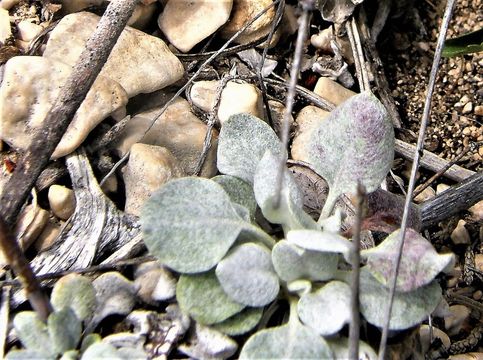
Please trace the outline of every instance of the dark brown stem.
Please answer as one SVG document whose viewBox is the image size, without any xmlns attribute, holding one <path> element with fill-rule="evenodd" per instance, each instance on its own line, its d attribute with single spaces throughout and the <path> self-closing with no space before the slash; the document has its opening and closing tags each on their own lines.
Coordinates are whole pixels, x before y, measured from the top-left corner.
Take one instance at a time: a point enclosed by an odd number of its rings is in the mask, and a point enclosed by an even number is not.
<svg viewBox="0 0 483 360">
<path fill-rule="evenodd" d="M 52 307 L 48 299 L 42 291 L 39 283 L 28 261 L 25 257 L 21 248 L 9 228 L 0 215 L 0 248 L 4 255 L 8 263 L 14 272 L 18 277 L 24 288 L 27 296 L 32 307 L 37 313 L 42 321 L 46 321 L 49 315 L 52 311 Z"/>
</svg>

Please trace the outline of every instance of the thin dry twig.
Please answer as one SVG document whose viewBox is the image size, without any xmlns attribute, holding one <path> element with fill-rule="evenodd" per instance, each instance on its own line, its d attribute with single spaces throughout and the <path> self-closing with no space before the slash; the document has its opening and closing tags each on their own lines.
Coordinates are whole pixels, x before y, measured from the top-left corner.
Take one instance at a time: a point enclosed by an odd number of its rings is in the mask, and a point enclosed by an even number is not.
<svg viewBox="0 0 483 360">
<path fill-rule="evenodd" d="M 363 205 L 366 194 L 366 191 L 363 185 L 359 182 L 357 187 L 356 202 L 356 214 L 354 226 L 354 235 L 352 241 L 353 250 L 352 253 L 352 260 L 351 289 L 352 289 L 351 296 L 351 321 L 349 329 L 349 355 L 350 359 L 359 359 L 359 354 L 360 323 L 359 300 L 360 274 L 360 234 L 362 225 L 363 209 Z"/>
<path fill-rule="evenodd" d="M 299 19 L 299 26 L 294 56 L 290 73 L 290 79 L 287 93 L 285 109 L 283 119 L 281 135 L 282 149 L 282 153 L 278 167 L 276 182 L 276 197 L 274 203 L 274 207 L 277 208 L 280 206 L 280 201 L 283 178 L 283 173 L 286 160 L 286 154 L 289 137 L 289 119 L 292 113 L 293 105 L 296 91 L 296 87 L 300 70 L 303 48 L 307 35 L 307 30 L 309 19 L 309 12 L 313 10 L 315 4 L 314 0 L 300 0 L 300 5 L 302 8 L 302 14 Z"/>
<path fill-rule="evenodd" d="M 352 16 L 351 19 L 346 22 L 346 29 L 347 33 L 351 46 L 353 54 L 356 71 L 356 75 L 358 79 L 359 85 L 361 91 L 366 91 L 370 90 L 370 83 L 366 67 L 366 65 L 362 48 L 360 36 L 356 21 Z"/>
<path fill-rule="evenodd" d="M 379 360 L 383 360 L 385 356 L 390 321 L 396 286 L 398 273 L 401 259 L 408 219 L 409 212 L 412 200 L 412 196 L 415 185 L 417 172 L 424 144 L 425 133 L 429 120 L 431 109 L 431 102 L 435 84 L 445 38 L 450 21 L 452 16 L 455 0 L 448 0 L 447 3 L 438 39 L 429 81 L 427 93 L 420 128 L 417 145 L 417 150 L 414 155 L 413 165 L 411 170 L 411 174 L 406 198 L 401 226 L 400 236 L 398 240 L 398 249 L 394 272 L 390 282 L 390 291 L 388 304 L 385 313 L 383 330 L 378 355 Z"/>
<path fill-rule="evenodd" d="M 12 287 L 8 286 L 3 288 L 1 293 L 0 308 L 0 358 L 5 358 L 5 349 L 6 341 L 9 329 L 9 321 L 10 307 L 10 300 L 11 288 Z"/>
</svg>

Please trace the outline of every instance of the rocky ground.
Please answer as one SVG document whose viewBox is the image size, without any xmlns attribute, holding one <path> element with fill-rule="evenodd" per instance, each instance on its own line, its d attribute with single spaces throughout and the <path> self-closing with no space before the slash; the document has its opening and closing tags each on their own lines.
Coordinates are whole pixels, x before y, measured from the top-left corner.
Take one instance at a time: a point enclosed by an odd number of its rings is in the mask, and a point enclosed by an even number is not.
<svg viewBox="0 0 483 360">
<path fill-rule="evenodd" d="M 113 237 L 121 233 L 128 241 L 135 237 L 142 205 L 152 192 L 171 179 L 189 175 L 212 177 L 217 174 L 216 149 L 219 130 L 231 115 L 242 112 L 268 119 L 264 106 L 263 92 L 257 79 L 263 42 L 277 16 L 273 7 L 234 42 L 247 47 L 232 54 L 224 53 L 204 68 L 199 77 L 175 100 L 168 103 L 173 94 L 191 77 L 210 51 L 215 51 L 248 20 L 273 2 L 268 0 L 205 1 L 143 0 L 136 10 L 113 52 L 52 156 L 52 161 L 36 183 L 37 190 L 21 213 L 15 234 L 31 259 L 44 250 L 48 253 L 59 238 L 74 244 L 84 241 L 96 216 L 91 209 L 108 208 L 110 218 L 120 222 L 119 229 L 105 226 L 96 241 L 108 241 L 106 233 Z M 95 28 L 103 9 L 103 0 L 80 1 L 2 0 L 0 4 L 0 59 L 3 79 L 0 89 L 1 189 L 15 170 L 19 156 L 28 146 L 69 76 L 90 34 Z M 396 137 L 410 143 L 415 143 L 424 104 L 424 98 L 444 4 L 428 0 L 410 7 L 392 11 L 379 37 L 378 47 L 392 96 L 402 122 Z M 439 251 L 456 253 L 458 259 L 454 273 L 443 281 L 446 298 L 451 306 L 442 319 L 434 320 L 444 345 L 461 341 L 461 353 L 476 353 L 453 359 L 481 358 L 481 309 L 483 296 L 479 274 L 483 271 L 483 205 L 482 200 L 465 212 L 452 217 L 425 232 Z M 442 60 L 433 101 L 433 110 L 424 148 L 446 161 L 466 152 L 456 163 L 473 172 L 482 171 L 483 149 L 483 53 Z M 331 110 L 321 99 L 337 106 L 358 91 L 352 48 L 346 36 L 337 37 L 340 27 L 333 29 L 315 12 L 308 30 L 310 36 L 304 46 L 299 83 L 310 92 L 297 92 L 291 124 L 290 157 L 295 164 L 306 161 L 308 156 L 304 146 L 311 133 Z M 281 23 L 274 35 L 263 70 L 272 126 L 279 135 L 286 93 L 283 83 L 289 76 L 295 44 L 297 1 L 288 1 Z M 150 310 L 174 296 L 175 278 L 167 270 L 153 263 L 129 267 L 123 272 L 139 304 L 138 308 Z M 483 27 L 483 0 L 457 2 L 448 38 Z M 409 162 L 397 155 L 389 185 L 392 190 L 400 193 L 397 181 L 407 186 Z M 415 200 L 421 202 L 432 198 L 459 180 L 442 176 Z M 179 348 L 166 340 L 165 345 L 177 355 L 197 357 L 210 355 L 187 341 Z M 66 270 L 79 264 L 45 264 L 47 256 L 31 262 L 39 274 Z M 150 353 L 155 354 L 170 329 L 163 325 L 153 333 Z M 112 174 L 109 170 L 129 152 L 129 160 Z M 423 167 L 419 175 L 419 184 L 435 173 Z M 425 343 L 428 330 L 423 326 L 415 342 Z M 160 321 L 183 321 L 168 311 Z M 77 245 L 65 245 L 64 251 L 83 251 Z M 97 264 L 117 249 L 90 260 Z M 87 154 L 69 155 L 82 145 Z M 207 130 L 211 132 L 211 147 L 205 147 Z M 317 212 L 319 204 L 305 204 Z M 99 194 L 100 204 L 88 194 Z M 81 235 L 73 230 L 76 226 L 85 230 Z M 111 322 L 102 331 L 114 331 Z M 127 324 L 119 323 L 113 327 L 118 330 Z M 91 12 L 76 12 L 86 7 Z M 179 341 L 181 331 L 172 341 Z M 405 359 L 404 351 L 396 350 Z M 7 264 L 0 256 L 0 264 Z"/>
</svg>

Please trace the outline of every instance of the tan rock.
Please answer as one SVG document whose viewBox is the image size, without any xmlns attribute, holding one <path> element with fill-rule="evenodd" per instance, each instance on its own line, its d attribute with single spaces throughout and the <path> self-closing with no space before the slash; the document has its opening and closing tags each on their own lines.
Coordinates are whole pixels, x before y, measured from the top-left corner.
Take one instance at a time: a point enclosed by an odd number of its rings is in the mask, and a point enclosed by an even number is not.
<svg viewBox="0 0 483 360">
<path fill-rule="evenodd" d="M 475 257 L 475 268 L 482 272 L 483 272 L 483 254 L 476 254 Z"/>
<path fill-rule="evenodd" d="M 183 75 L 184 69 L 181 63 L 161 39 L 130 27 L 126 27 L 119 38 L 100 74 L 118 82 L 126 91 L 129 97 L 142 93 L 149 93 L 163 88 L 179 80 Z M 86 41 L 95 29 L 100 18 L 96 15 L 85 12 L 81 12 L 68 15 L 63 18 L 51 33 L 43 55 L 49 58 L 64 62 L 70 66 L 74 66 L 85 46 Z"/>
<path fill-rule="evenodd" d="M 419 204 L 430 199 L 434 198 L 436 194 L 435 190 L 432 187 L 428 187 L 425 189 L 419 194 L 414 198 L 414 202 Z"/>
<path fill-rule="evenodd" d="M 326 77 L 322 77 L 318 79 L 315 87 L 314 92 L 318 95 L 327 100 L 335 105 L 339 105 L 346 100 L 352 96 L 357 94 L 356 93 L 344 87 L 338 83 Z"/>
<path fill-rule="evenodd" d="M 470 310 L 466 306 L 462 305 L 453 305 L 449 307 L 450 312 L 451 313 L 444 318 L 445 328 L 449 336 L 453 336 L 459 333 L 464 322 L 468 320 L 470 315 Z"/>
<path fill-rule="evenodd" d="M 169 0 L 158 19 L 158 25 L 171 43 L 178 49 L 183 52 L 187 52 L 204 39 L 211 35 L 227 21 L 232 10 L 233 0 L 219 0 L 217 1 L 209 0 L 185 1 L 173 0 Z"/>
<path fill-rule="evenodd" d="M 140 4 L 136 5 L 135 9 L 134 9 L 133 13 L 128 21 L 127 25 L 140 30 L 145 29 L 152 19 L 157 9 L 156 3 L 151 1 L 151 3 L 146 2 L 146 3 L 141 2 Z"/>
<path fill-rule="evenodd" d="M 47 223 L 49 218 L 49 213 L 47 210 L 43 209 L 36 205 L 35 206 L 31 204 L 24 207 L 24 208 L 20 214 L 16 225 L 13 232 L 18 243 L 23 250 L 27 250 L 37 238 L 43 230 Z M 0 267 L 4 267 L 7 263 L 6 259 L 2 251 L 0 249 Z"/>
<path fill-rule="evenodd" d="M 160 301 L 164 301 L 174 297 L 176 290 L 176 280 L 168 270 L 156 262 L 143 264 L 136 269 L 135 276 L 135 285 L 138 289 L 137 295 L 146 303 L 155 305 Z"/>
<path fill-rule="evenodd" d="M 43 27 L 27 20 L 22 20 L 24 21 L 21 21 L 17 24 L 18 38 L 23 41 L 29 42 L 33 39 L 42 31 L 43 31 Z"/>
<path fill-rule="evenodd" d="M 446 333 L 434 326 L 430 329 L 429 325 L 424 324 L 419 327 L 419 334 L 422 347 L 422 354 L 426 354 L 431 344 L 432 340 L 437 338 L 441 340 L 442 344 L 447 348 L 451 345 L 451 341 Z M 433 339 L 431 339 L 431 331 L 432 333 Z"/>
<path fill-rule="evenodd" d="M 8 10 L 19 3 L 20 3 L 21 0 L 0 0 L 0 8 L 2 8 Z"/>
<path fill-rule="evenodd" d="M 257 87 L 251 84 L 230 81 L 226 85 L 222 92 L 217 115 L 221 124 L 222 124 L 232 115 L 240 113 L 247 113 L 263 119 L 263 106 L 261 94 Z M 220 81 L 200 81 L 195 83 L 190 92 L 193 103 L 204 111 L 209 112 L 213 107 L 216 97 L 217 90 L 220 83 Z"/>
<path fill-rule="evenodd" d="M 139 216 L 145 201 L 150 197 L 153 192 L 173 178 L 182 177 L 184 174 L 173 155 L 166 148 L 138 143 L 132 146 L 128 163 L 124 171 L 123 176 L 126 188 L 126 197 L 125 212 Z"/>
<path fill-rule="evenodd" d="M 3 81 L 0 90 L 0 138 L 16 149 L 26 149 L 30 142 L 34 132 L 41 128 L 46 116 L 60 92 L 61 88 L 71 73 L 71 67 L 60 62 L 42 57 L 30 56 L 17 56 L 9 60 L 5 65 Z M 76 149 L 85 139 L 91 130 L 109 115 L 123 107 L 127 102 L 127 96 L 123 88 L 117 83 L 103 76 L 99 76 L 78 110 L 52 157 L 57 158 L 68 154 Z"/>
<path fill-rule="evenodd" d="M 473 110 L 473 106 L 472 102 L 469 102 L 463 107 L 462 112 L 464 114 L 468 114 L 472 112 Z"/>
<path fill-rule="evenodd" d="M 207 130 L 207 126 L 191 112 L 189 103 L 185 99 L 178 98 L 161 116 L 154 124 L 147 134 L 143 137 L 144 132 L 145 132 L 160 112 L 160 107 L 138 114 L 129 121 L 119 139 L 116 143 L 116 147 L 121 155 L 126 153 L 134 143 L 138 142 L 165 147 L 175 156 L 184 172 L 189 175 L 193 173 L 196 168 L 203 146 L 204 141 Z M 217 171 L 216 164 L 216 157 L 218 132 L 214 129 L 211 147 L 201 173 L 202 176 L 211 177 L 215 175 Z"/>
<path fill-rule="evenodd" d="M 9 14 L 8 10 L 6 10 L 2 8 L 0 8 L 0 45 L 1 45 L 5 44 L 8 39 L 12 36 Z"/>
<path fill-rule="evenodd" d="M 483 200 L 481 200 L 469 208 L 468 211 L 469 211 L 471 215 L 473 220 L 478 221 L 483 221 Z"/>
<path fill-rule="evenodd" d="M 476 105 L 474 111 L 475 115 L 479 116 L 483 116 L 483 105 Z"/>
<path fill-rule="evenodd" d="M 471 352 L 462 354 L 455 355 L 451 355 L 448 359 L 449 360 L 483 360 L 483 352 Z"/>
<path fill-rule="evenodd" d="M 232 14 L 230 19 L 226 25 L 221 30 L 221 36 L 227 39 L 232 36 L 243 27 L 245 23 L 252 19 L 273 2 L 272 0 L 260 0 L 256 1 L 250 0 L 234 0 Z M 276 9 L 272 7 L 258 19 L 242 34 L 234 41 L 241 44 L 246 44 L 266 36 L 270 32 L 271 24 L 275 17 Z"/>
<path fill-rule="evenodd" d="M 63 220 L 67 220 L 74 212 L 76 203 L 75 200 L 74 192 L 70 189 L 64 186 L 54 184 L 56 185 L 49 186 L 48 194 L 48 198 L 50 207 L 55 216 Z"/>
<path fill-rule="evenodd" d="M 291 155 L 294 160 L 309 162 L 308 152 L 306 147 L 313 133 L 329 114 L 330 113 L 315 106 L 305 106 L 299 113 L 296 118 L 297 130 L 292 143 L 291 151 Z"/>
<path fill-rule="evenodd" d="M 450 186 L 446 184 L 442 183 L 441 183 L 437 185 L 436 190 L 436 195 L 438 195 L 450 188 Z"/>
<path fill-rule="evenodd" d="M 471 242 L 470 236 L 468 231 L 465 226 L 466 222 L 463 220 L 459 220 L 456 227 L 452 232 L 450 236 L 450 237 L 452 241 L 455 245 L 466 244 L 470 244 Z"/>
<path fill-rule="evenodd" d="M 60 233 L 61 228 L 61 224 L 55 221 L 50 221 L 50 219 L 45 227 L 42 232 L 38 237 L 34 244 L 35 249 L 40 252 L 45 250 L 51 246 L 55 241 Z"/>
</svg>

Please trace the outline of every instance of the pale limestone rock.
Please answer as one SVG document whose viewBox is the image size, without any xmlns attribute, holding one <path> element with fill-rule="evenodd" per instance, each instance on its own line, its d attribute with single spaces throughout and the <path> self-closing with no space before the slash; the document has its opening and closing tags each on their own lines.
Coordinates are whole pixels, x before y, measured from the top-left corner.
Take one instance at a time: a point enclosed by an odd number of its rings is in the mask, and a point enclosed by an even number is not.
<svg viewBox="0 0 483 360">
<path fill-rule="evenodd" d="M 450 188 L 450 186 L 446 184 L 442 183 L 441 183 L 437 185 L 436 190 L 436 195 L 438 195 L 442 193 L 448 189 Z"/>
<path fill-rule="evenodd" d="M 226 85 L 222 92 L 217 115 L 221 124 L 222 124 L 232 115 L 240 113 L 247 113 L 263 119 L 263 106 L 261 94 L 257 87 L 251 84 L 230 81 Z M 215 102 L 217 89 L 221 82 L 216 81 L 200 81 L 193 84 L 190 94 L 193 104 L 207 112 L 211 111 Z"/>
<path fill-rule="evenodd" d="M 55 185 L 50 186 L 48 192 L 48 198 L 50 207 L 55 216 L 56 216 L 62 220 L 67 220 L 74 212 L 76 203 L 74 194 L 73 190 L 61 185 L 53 184 Z"/>
<path fill-rule="evenodd" d="M 476 254 L 475 257 L 475 268 L 482 272 L 483 272 L 483 254 Z"/>
<path fill-rule="evenodd" d="M 306 147 L 312 135 L 329 114 L 330 113 L 317 107 L 309 105 L 303 108 L 296 117 L 297 130 L 292 143 L 291 151 L 291 155 L 294 160 L 309 162 L 309 157 L 308 150 Z"/>
<path fill-rule="evenodd" d="M 127 25 L 140 30 L 144 29 L 149 23 L 153 17 L 155 12 L 157 8 L 155 3 L 151 2 L 152 3 L 143 3 L 136 5 L 135 9 L 134 9 L 133 13 L 128 21 Z"/>
<path fill-rule="evenodd" d="M 179 98 L 171 105 L 167 109 L 155 123 L 143 139 L 141 139 L 144 133 L 148 128 L 160 112 L 160 108 L 156 108 L 139 114 L 133 117 L 128 123 L 116 144 L 117 149 L 121 155 L 126 153 L 134 143 L 138 142 L 165 147 L 175 156 L 184 172 L 189 175 L 193 174 L 203 147 L 204 140 L 207 130 L 207 126 L 191 112 L 190 105 L 186 100 Z M 205 177 L 211 177 L 215 175 L 217 171 L 216 166 L 216 156 L 218 131 L 213 131 L 212 145 L 208 153 L 208 156 L 202 169 L 201 175 Z"/>
<path fill-rule="evenodd" d="M 183 75 L 184 69 L 181 63 L 161 39 L 130 27 L 126 27 L 119 38 L 100 74 L 118 82 L 126 91 L 129 97 L 142 93 L 149 93 L 163 88 L 179 80 Z M 86 12 L 81 12 L 68 15 L 63 18 L 51 33 L 43 55 L 47 57 L 61 61 L 73 67 L 85 46 L 86 41 L 95 29 L 100 18 L 96 15 Z"/>
<path fill-rule="evenodd" d="M 480 222 L 478 221 L 483 221 L 483 200 L 480 201 L 469 208 L 468 210 L 470 213 L 473 219 L 474 220 Z"/>
<path fill-rule="evenodd" d="M 439 338 L 447 349 L 451 345 L 451 341 L 446 333 L 434 326 L 430 329 L 429 325 L 424 324 L 419 327 L 419 334 L 421 342 L 422 348 L 422 354 L 426 354 L 429 348 L 431 343 L 435 338 Z M 431 331 L 433 337 L 431 339 Z"/>
<path fill-rule="evenodd" d="M 419 194 L 414 198 L 414 202 L 418 204 L 431 199 L 435 197 L 436 193 L 434 189 L 432 187 L 428 187 L 425 189 Z"/>
<path fill-rule="evenodd" d="M 333 80 L 326 77 L 322 77 L 318 79 L 315 88 L 313 92 L 337 106 L 352 96 L 357 94 L 356 93 L 344 87 Z"/>
<path fill-rule="evenodd" d="M 17 24 L 18 36 L 19 39 L 26 42 L 30 42 L 33 39 L 42 31 L 43 31 L 43 27 L 40 25 L 38 25 L 27 20 L 23 20 Z"/>
<path fill-rule="evenodd" d="M 459 220 L 456 227 L 452 232 L 450 236 L 450 237 L 452 241 L 455 245 L 465 244 L 469 244 L 471 243 L 471 239 L 468 231 L 465 226 L 466 222 L 463 220 Z"/>
<path fill-rule="evenodd" d="M 60 62 L 42 57 L 30 56 L 18 56 L 9 60 L 5 65 L 3 81 L 0 90 L 0 138 L 15 148 L 23 150 L 28 146 L 35 131 L 41 128 L 48 112 L 59 94 L 61 89 L 71 72 L 71 67 Z M 57 158 L 68 154 L 76 149 L 85 139 L 91 130 L 112 113 L 125 106 L 127 102 L 127 95 L 122 87 L 118 83 L 103 76 L 99 76 L 83 101 L 52 157 Z"/>
<path fill-rule="evenodd" d="M 184 175 L 178 164 L 177 159 L 165 148 L 158 146 L 137 143 L 132 146 L 128 163 L 124 171 L 123 176 L 126 188 L 126 197 L 125 212 L 139 216 L 143 204 L 151 195 L 156 190 L 162 185 L 174 178 L 180 177 Z"/>
<path fill-rule="evenodd" d="M 134 276 L 136 285 L 138 289 L 137 295 L 146 303 L 154 305 L 161 301 L 165 301 L 175 296 L 176 288 L 176 280 L 169 271 L 157 262 L 148 262 L 150 263 L 141 264 L 136 270 Z"/>
<path fill-rule="evenodd" d="M 252 19 L 273 2 L 272 0 L 260 0 L 256 1 L 250 0 L 234 0 L 232 13 L 230 19 L 225 26 L 222 27 L 221 32 L 222 37 L 229 38 L 242 28 L 246 22 Z M 276 7 L 272 7 L 258 19 L 243 33 L 234 41 L 241 44 L 246 44 L 266 36 L 270 32 L 271 24 L 275 17 Z"/>
<path fill-rule="evenodd" d="M 61 228 L 61 224 L 55 221 L 50 221 L 50 218 L 49 221 L 37 239 L 34 244 L 35 249 L 40 252 L 45 250 L 53 244 L 57 238 L 60 232 Z"/>
<path fill-rule="evenodd" d="M 6 10 L 2 8 L 0 8 L 0 45 L 2 45 L 6 43 L 6 42 L 12 35 L 8 10 Z"/>
<path fill-rule="evenodd" d="M 205 0 L 189 1 L 169 0 L 166 5 L 158 20 L 159 27 L 174 46 L 182 52 L 188 52 L 198 43 L 212 34 L 226 22 L 230 16 L 233 4 L 233 0 Z"/>
<path fill-rule="evenodd" d="M 13 7 L 13 6 L 18 4 L 21 1 L 19 0 L 0 0 L 0 8 L 2 8 L 8 10 Z"/>
</svg>

